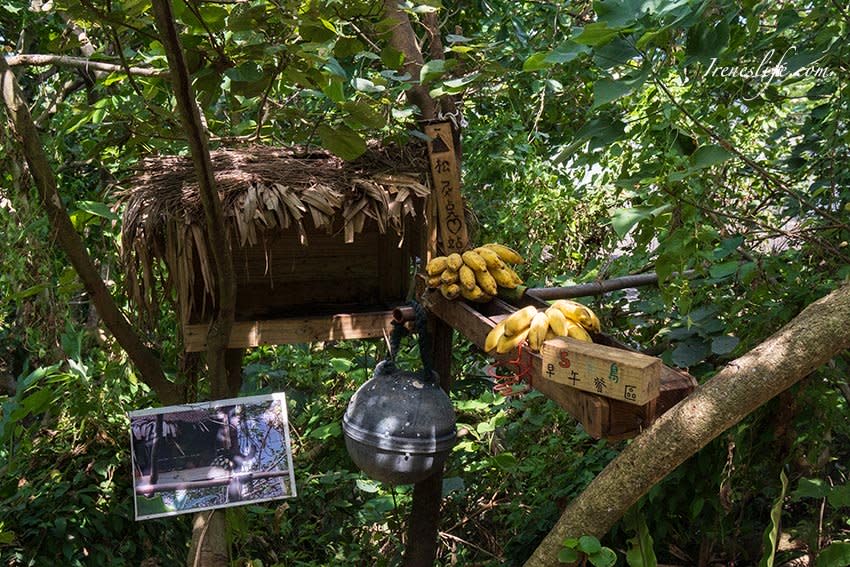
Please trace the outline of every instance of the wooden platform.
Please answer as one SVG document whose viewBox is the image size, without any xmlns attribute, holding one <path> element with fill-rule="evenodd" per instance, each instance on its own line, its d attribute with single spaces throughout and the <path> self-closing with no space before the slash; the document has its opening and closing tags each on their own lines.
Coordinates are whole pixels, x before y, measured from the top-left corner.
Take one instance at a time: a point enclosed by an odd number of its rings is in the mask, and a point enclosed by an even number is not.
<svg viewBox="0 0 850 567">
<path fill-rule="evenodd" d="M 341 313 L 249 321 L 238 321 L 234 323 L 229 344 L 230 348 L 256 347 L 262 345 L 293 344 L 319 341 L 372 338 L 388 336 L 392 328 L 392 309 L 359 312 Z M 187 352 L 198 352 L 206 349 L 207 324 L 186 324 L 184 328 L 184 347 Z"/>
<path fill-rule="evenodd" d="M 662 365 L 660 373 L 659 397 L 641 405 L 589 393 L 548 378 L 544 372 L 543 357 L 539 354 L 523 350 L 521 365 L 530 365 L 533 387 L 554 401 L 581 422 L 588 434 L 595 438 L 618 440 L 634 437 L 647 427 L 658 417 L 689 394 L 697 385 L 696 380 L 687 373 Z M 497 298 L 486 304 L 472 304 L 462 301 L 447 301 L 439 293 L 427 292 L 422 296 L 422 302 L 428 310 L 454 328 L 482 349 L 486 336 L 497 323 L 514 311 L 515 307 Z M 596 337 L 598 343 L 626 350 L 620 343 L 602 334 Z M 530 305 L 540 300 L 528 298 Z"/>
</svg>

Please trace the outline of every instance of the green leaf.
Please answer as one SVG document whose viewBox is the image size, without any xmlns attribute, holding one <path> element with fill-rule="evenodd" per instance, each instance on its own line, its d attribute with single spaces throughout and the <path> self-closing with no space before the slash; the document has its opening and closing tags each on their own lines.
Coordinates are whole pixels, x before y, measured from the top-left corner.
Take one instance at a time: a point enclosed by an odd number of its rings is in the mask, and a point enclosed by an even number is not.
<svg viewBox="0 0 850 567">
<path fill-rule="evenodd" d="M 442 484 L 442 497 L 444 498 L 450 494 L 454 492 L 462 492 L 465 488 L 465 483 L 462 477 L 455 476 L 455 477 L 444 478 Z"/>
<path fill-rule="evenodd" d="M 321 141 L 321 146 L 338 156 L 346 160 L 351 160 L 355 159 L 364 153 L 367 148 L 366 141 L 356 132 L 346 126 L 341 126 L 335 129 L 327 125 L 322 124 L 316 131 Z"/>
<path fill-rule="evenodd" d="M 361 77 L 357 77 L 352 79 L 351 84 L 357 91 L 368 93 L 379 93 L 384 91 L 387 89 L 382 85 L 377 85 L 372 81 Z"/>
<path fill-rule="evenodd" d="M 588 555 L 588 561 L 595 567 L 612 567 L 616 564 L 617 558 L 616 553 L 611 548 L 603 547 L 596 553 Z"/>
<path fill-rule="evenodd" d="M 727 354 L 733 351 L 740 341 L 737 337 L 724 335 L 724 336 L 713 337 L 711 345 L 711 350 L 714 354 L 721 355 Z"/>
<path fill-rule="evenodd" d="M 592 108 L 596 108 L 613 101 L 631 92 L 635 85 L 631 84 L 627 81 L 609 79 L 605 78 L 595 82 L 593 88 L 594 101 Z"/>
<path fill-rule="evenodd" d="M 798 500 L 804 498 L 821 498 L 826 497 L 830 490 L 830 488 L 823 479 L 812 479 L 802 478 L 799 482 L 797 488 L 791 495 L 793 500 Z"/>
<path fill-rule="evenodd" d="M 334 371 L 338 373 L 343 373 L 349 371 L 353 364 L 349 359 L 341 358 L 331 358 L 330 363 Z"/>
<path fill-rule="evenodd" d="M 559 551 L 558 556 L 558 561 L 562 563 L 573 563 L 579 561 L 579 553 L 575 550 L 568 547 L 564 547 Z"/>
<path fill-rule="evenodd" d="M 612 211 L 612 226 L 620 239 L 624 238 L 632 229 L 638 223 L 646 219 L 653 218 L 669 210 L 673 206 L 670 204 L 666 204 L 655 208 L 649 207 L 617 208 Z"/>
<path fill-rule="evenodd" d="M 597 21 L 605 22 L 613 27 L 624 27 L 634 22 L 644 15 L 646 2 L 643 0 L 597 0 L 594 4 L 594 10 L 597 17 Z"/>
<path fill-rule="evenodd" d="M 727 278 L 737 273 L 741 263 L 737 261 L 730 261 L 710 266 L 709 273 L 711 277 L 718 280 Z"/>
<path fill-rule="evenodd" d="M 355 484 L 356 488 L 362 492 L 371 493 L 375 493 L 379 491 L 380 487 L 378 483 L 369 479 L 356 479 Z"/>
<path fill-rule="evenodd" d="M 626 554 L 626 562 L 631 567 L 657 567 L 657 560 L 654 551 L 654 543 L 649 531 L 643 514 L 636 504 L 629 509 L 623 519 L 627 530 L 634 533 L 634 537 L 627 540 L 628 548 Z M 698 499 L 697 502 L 704 502 L 704 499 Z"/>
<path fill-rule="evenodd" d="M 110 220 L 119 220 L 118 215 L 113 212 L 105 203 L 93 201 L 77 201 L 76 204 L 79 209 L 96 216 Z"/>
<path fill-rule="evenodd" d="M 850 541 L 844 541 L 842 542 L 834 542 L 822 549 L 818 555 L 816 563 L 816 567 L 845 567 L 850 564 Z"/>
<path fill-rule="evenodd" d="M 770 517 L 770 522 L 763 535 L 763 544 L 764 554 L 759 563 L 759 567 L 773 567 L 775 559 L 775 554 L 778 542 L 782 509 L 788 485 L 788 479 L 783 469 L 780 472 L 781 490 L 774 503 L 771 508 Z"/>
<path fill-rule="evenodd" d="M 730 35 L 729 23 L 723 18 L 715 22 L 702 22 L 690 29 L 688 34 L 686 46 L 686 52 L 687 56 L 703 60 L 707 60 L 718 56 L 728 46 Z"/>
<path fill-rule="evenodd" d="M 712 166 L 723 162 L 732 157 L 732 154 L 723 148 L 717 145 L 706 145 L 698 148 L 691 157 L 691 166 L 696 169 L 700 169 Z"/>
<path fill-rule="evenodd" d="M 597 538 L 593 536 L 586 535 L 579 538 L 579 542 L 578 549 L 586 554 L 591 555 L 599 552 L 602 548 L 601 544 Z"/>
<path fill-rule="evenodd" d="M 695 340 L 684 342 L 678 345 L 672 353 L 672 360 L 675 365 L 681 367 L 690 367 L 705 359 L 708 355 L 710 351 L 709 347 L 706 343 Z"/>
<path fill-rule="evenodd" d="M 529 72 L 536 71 L 549 68 L 552 64 L 546 60 L 550 52 L 536 52 L 527 58 L 523 64 L 522 71 Z"/>
<path fill-rule="evenodd" d="M 606 22 L 594 22 L 584 27 L 578 35 L 573 39 L 577 43 L 594 47 L 602 45 L 610 41 L 619 34 L 619 29 L 609 28 Z"/>
<path fill-rule="evenodd" d="M 308 437 L 320 440 L 323 440 L 335 437 L 340 437 L 342 433 L 342 430 L 339 422 L 333 422 L 321 426 L 311 431 L 308 435 Z"/>
<path fill-rule="evenodd" d="M 553 64 L 558 64 L 567 63 L 576 59 L 581 55 L 591 53 L 591 49 L 587 46 L 568 40 L 549 53 L 546 57 L 546 62 Z"/>
<path fill-rule="evenodd" d="M 420 71 L 420 83 L 425 84 L 438 78 L 446 71 L 446 61 L 441 59 L 436 59 L 427 62 L 423 65 Z"/>
<path fill-rule="evenodd" d="M 404 62 L 404 54 L 400 51 L 390 46 L 386 46 L 381 50 L 380 57 L 381 61 L 386 68 L 391 69 L 400 69 Z"/>
<path fill-rule="evenodd" d="M 850 508 L 850 484 L 838 486 L 832 487 L 827 497 L 829 505 L 835 508 Z"/>
<path fill-rule="evenodd" d="M 508 452 L 503 452 L 498 454 L 491 457 L 492 462 L 500 469 L 508 471 L 512 470 L 516 467 L 517 461 L 516 457 L 512 453 Z"/>
<path fill-rule="evenodd" d="M 344 86 L 342 81 L 337 78 L 331 78 L 327 85 L 322 88 L 322 92 L 333 102 L 340 103 L 345 100 Z"/>
</svg>

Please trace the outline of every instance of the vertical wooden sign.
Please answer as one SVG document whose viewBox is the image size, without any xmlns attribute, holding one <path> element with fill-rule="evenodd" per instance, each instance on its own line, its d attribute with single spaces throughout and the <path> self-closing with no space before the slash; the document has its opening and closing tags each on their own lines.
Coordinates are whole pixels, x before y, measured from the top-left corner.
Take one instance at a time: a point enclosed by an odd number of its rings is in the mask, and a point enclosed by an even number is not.
<svg viewBox="0 0 850 567">
<path fill-rule="evenodd" d="M 425 132 L 431 139 L 428 146 L 431 171 L 434 189 L 436 193 L 437 215 L 444 253 L 463 252 L 468 247 L 468 237 L 460 188 L 460 172 L 454 147 L 452 128 L 449 122 L 425 125 Z"/>
</svg>

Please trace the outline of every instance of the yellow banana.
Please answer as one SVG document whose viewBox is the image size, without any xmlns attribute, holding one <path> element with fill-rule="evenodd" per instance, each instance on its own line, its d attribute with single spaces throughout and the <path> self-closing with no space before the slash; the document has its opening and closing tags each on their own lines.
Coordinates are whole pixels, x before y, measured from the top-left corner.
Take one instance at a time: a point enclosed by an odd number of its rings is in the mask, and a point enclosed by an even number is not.
<svg viewBox="0 0 850 567">
<path fill-rule="evenodd" d="M 457 282 L 459 278 L 458 272 L 452 269 L 447 267 L 441 274 L 441 282 L 445 284 L 452 284 Z"/>
<path fill-rule="evenodd" d="M 529 344 L 529 348 L 535 352 L 539 351 L 545 339 L 549 326 L 549 320 L 547 316 L 544 312 L 538 312 L 532 320 L 530 325 L 527 339 Z"/>
<path fill-rule="evenodd" d="M 582 341 L 589 342 L 593 342 L 590 336 L 587 332 L 580 324 L 572 324 L 568 325 L 568 336 Z"/>
<path fill-rule="evenodd" d="M 479 247 L 472 250 L 483 258 L 486 264 L 488 269 L 501 268 L 506 266 L 500 257 L 492 249 L 484 247 Z"/>
<path fill-rule="evenodd" d="M 426 266 L 426 271 L 429 276 L 433 276 L 438 275 L 447 268 L 447 258 L 444 256 L 436 256 L 429 261 Z"/>
<path fill-rule="evenodd" d="M 464 298 L 474 302 L 484 303 L 492 299 L 493 296 L 486 293 L 478 286 L 476 285 L 472 290 L 468 290 L 462 286 L 460 287 L 461 294 Z"/>
<path fill-rule="evenodd" d="M 526 328 L 517 334 L 509 337 L 504 335 L 497 341 L 496 352 L 499 354 L 504 354 L 516 348 L 521 342 L 525 340 L 529 332 L 529 328 Z"/>
<path fill-rule="evenodd" d="M 476 281 L 475 272 L 468 266 L 464 264 L 460 268 L 458 272 L 459 276 L 460 282 L 461 287 L 471 292 L 477 285 Z"/>
<path fill-rule="evenodd" d="M 508 266 L 506 269 L 511 275 L 515 282 L 517 286 L 523 284 L 523 281 L 519 276 L 512 268 Z"/>
<path fill-rule="evenodd" d="M 547 332 L 545 339 L 546 340 L 551 340 L 549 339 L 557 338 L 558 336 L 550 327 Z"/>
<path fill-rule="evenodd" d="M 462 256 L 458 253 L 453 253 L 447 256 L 447 267 L 455 271 L 459 271 L 460 268 L 463 264 Z"/>
<path fill-rule="evenodd" d="M 475 272 L 476 281 L 483 291 L 488 294 L 494 296 L 497 294 L 497 282 L 487 270 Z"/>
<path fill-rule="evenodd" d="M 451 300 L 457 298 L 460 294 L 460 286 L 455 283 L 450 284 L 441 284 L 439 290 L 440 288 L 441 293 L 446 299 Z"/>
<path fill-rule="evenodd" d="M 550 307 L 545 312 L 548 319 L 551 330 L 555 333 L 555 336 L 568 336 L 568 321 L 564 314 L 556 307 Z"/>
<path fill-rule="evenodd" d="M 556 301 L 551 305 L 558 309 L 568 318 L 583 326 L 586 330 L 594 332 L 599 332 L 601 327 L 599 320 L 593 311 L 584 305 L 574 301 L 561 299 Z"/>
<path fill-rule="evenodd" d="M 496 348 L 499 341 L 504 335 L 504 320 L 495 326 L 488 334 L 485 340 L 484 350 L 488 353 L 492 351 Z"/>
<path fill-rule="evenodd" d="M 489 243 L 484 245 L 484 247 L 492 249 L 504 262 L 515 264 L 522 264 L 526 262 L 519 253 L 512 249 L 504 245 L 496 243 Z"/>
<path fill-rule="evenodd" d="M 503 268 L 490 268 L 489 272 L 496 282 L 498 286 L 508 289 L 514 289 L 519 285 L 513 277 L 512 270 L 506 266 Z"/>
<path fill-rule="evenodd" d="M 441 275 L 435 275 L 437 276 L 432 276 L 427 279 L 427 286 L 430 288 L 438 288 L 442 282 L 441 279 Z"/>
<path fill-rule="evenodd" d="M 484 260 L 480 255 L 473 251 L 468 251 L 463 253 L 462 257 L 465 264 L 467 265 L 476 272 L 485 271 L 487 268 L 486 262 Z"/>
<path fill-rule="evenodd" d="M 537 313 L 537 308 L 533 306 L 528 306 L 513 313 L 505 319 L 505 335 L 508 337 L 512 337 L 527 329 L 532 320 Z"/>
</svg>

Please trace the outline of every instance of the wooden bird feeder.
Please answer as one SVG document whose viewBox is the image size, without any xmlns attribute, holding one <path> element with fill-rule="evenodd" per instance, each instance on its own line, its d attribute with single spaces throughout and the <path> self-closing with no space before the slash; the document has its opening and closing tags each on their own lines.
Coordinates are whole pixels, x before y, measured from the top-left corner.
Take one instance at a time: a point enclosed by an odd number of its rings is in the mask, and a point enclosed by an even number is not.
<svg viewBox="0 0 850 567">
<path fill-rule="evenodd" d="M 391 309 L 406 299 L 412 279 L 412 259 L 419 251 L 425 199 L 429 193 L 425 152 L 408 149 L 373 149 L 355 162 L 346 162 L 322 151 L 300 156 L 294 150 L 256 147 L 212 151 L 211 158 L 231 240 L 237 283 L 236 321 L 229 344 L 231 348 L 322 340 L 381 337 L 390 329 Z M 210 258 L 204 231 L 204 216 L 191 159 L 168 156 L 145 159 L 131 189 L 124 193 L 126 205 L 122 238 L 130 292 L 145 318 L 155 320 L 163 290 L 176 299 L 186 351 L 204 350 L 208 319 L 214 307 Z"/>
<path fill-rule="evenodd" d="M 290 149 L 255 147 L 212 151 L 211 156 L 231 241 L 237 280 L 236 320 L 228 347 L 237 348 L 263 345 L 388 336 L 394 311 L 412 292 L 415 256 L 425 259 L 441 245 L 441 253 L 465 250 L 469 245 L 460 187 L 460 175 L 449 123 L 433 123 L 424 128 L 431 139 L 427 149 L 374 148 L 352 163 L 325 153 L 299 154 Z M 123 194 L 126 205 L 122 234 L 123 252 L 131 295 L 145 320 L 156 320 L 163 292 L 176 301 L 186 351 L 203 351 L 215 293 L 195 173 L 190 158 L 168 156 L 144 160 L 131 188 Z M 592 437 L 614 439 L 633 437 L 695 388 L 696 382 L 690 375 L 662 365 L 660 360 L 632 352 L 606 335 L 598 335 L 593 345 L 563 338 L 547 341 L 539 354 L 524 350 L 521 363 L 530 370 L 531 385 L 576 417 Z M 487 332 L 517 308 L 497 298 L 484 305 L 445 300 L 438 292 L 420 290 L 419 299 L 429 311 L 482 348 Z M 526 295 L 521 301 L 545 307 L 545 302 Z"/>
</svg>

